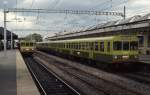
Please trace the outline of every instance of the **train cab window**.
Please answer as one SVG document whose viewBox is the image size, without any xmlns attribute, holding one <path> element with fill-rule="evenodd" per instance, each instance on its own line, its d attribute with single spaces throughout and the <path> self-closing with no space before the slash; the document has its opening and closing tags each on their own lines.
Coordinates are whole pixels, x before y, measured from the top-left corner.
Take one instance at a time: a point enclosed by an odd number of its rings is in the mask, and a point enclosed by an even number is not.
<svg viewBox="0 0 150 95">
<path fill-rule="evenodd" d="M 95 51 L 98 51 L 98 42 L 95 42 Z"/>
<path fill-rule="evenodd" d="M 25 46 L 25 43 L 21 43 L 21 46 Z"/>
<path fill-rule="evenodd" d="M 100 42 L 100 51 L 104 51 L 104 42 Z"/>
<path fill-rule="evenodd" d="M 35 43 L 30 43 L 30 46 L 33 46 L 34 44 Z"/>
<path fill-rule="evenodd" d="M 107 45 L 107 51 L 110 52 L 110 42 L 108 42 Z"/>
<path fill-rule="evenodd" d="M 30 43 L 26 43 L 26 46 L 30 46 Z"/>
<path fill-rule="evenodd" d="M 113 43 L 113 49 L 116 50 L 122 50 L 122 42 L 120 41 L 116 41 L 114 42 Z"/>
<path fill-rule="evenodd" d="M 129 50 L 129 42 L 123 42 L 123 50 Z"/>
<path fill-rule="evenodd" d="M 130 42 L 130 50 L 137 50 L 138 48 L 138 42 L 134 41 L 132 42 Z"/>
</svg>

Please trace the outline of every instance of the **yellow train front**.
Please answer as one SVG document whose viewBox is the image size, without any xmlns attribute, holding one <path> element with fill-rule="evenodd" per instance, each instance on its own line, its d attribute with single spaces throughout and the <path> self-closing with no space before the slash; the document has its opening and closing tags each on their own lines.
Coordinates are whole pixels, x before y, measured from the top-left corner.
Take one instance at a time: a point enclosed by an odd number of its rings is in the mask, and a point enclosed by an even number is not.
<svg viewBox="0 0 150 95">
<path fill-rule="evenodd" d="M 35 42 L 33 41 L 21 41 L 20 44 L 20 52 L 24 54 L 30 54 L 34 53 L 35 49 Z"/>
</svg>

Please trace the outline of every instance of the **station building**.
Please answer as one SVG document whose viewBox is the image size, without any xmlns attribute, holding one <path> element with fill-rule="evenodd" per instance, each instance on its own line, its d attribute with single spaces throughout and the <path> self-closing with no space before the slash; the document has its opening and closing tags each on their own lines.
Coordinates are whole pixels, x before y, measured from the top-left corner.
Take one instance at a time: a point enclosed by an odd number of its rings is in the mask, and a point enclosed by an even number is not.
<svg viewBox="0 0 150 95">
<path fill-rule="evenodd" d="M 11 31 L 7 30 L 7 47 L 8 49 L 11 48 Z M 0 27 L 0 41 L 3 41 L 4 37 L 4 28 L 2 27 Z M 13 43 L 16 43 L 14 42 L 17 38 L 18 40 L 18 35 L 17 35 L 14 33 L 12 33 L 13 37 Z"/>
</svg>

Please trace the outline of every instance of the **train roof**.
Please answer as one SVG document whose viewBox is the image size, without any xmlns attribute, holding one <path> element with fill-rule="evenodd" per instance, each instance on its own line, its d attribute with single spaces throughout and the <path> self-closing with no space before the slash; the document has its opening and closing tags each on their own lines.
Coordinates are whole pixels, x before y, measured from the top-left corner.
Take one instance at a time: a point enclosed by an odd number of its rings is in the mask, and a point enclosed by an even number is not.
<svg viewBox="0 0 150 95">
<path fill-rule="evenodd" d="M 35 41 L 28 41 L 22 40 L 19 42 L 31 42 L 35 43 Z"/>
<path fill-rule="evenodd" d="M 129 37 L 133 39 L 133 37 L 136 41 L 137 39 L 136 38 L 138 37 L 132 36 L 124 35 L 122 36 L 116 36 L 102 37 L 88 38 L 76 39 L 66 40 L 52 41 L 38 42 L 36 43 L 53 43 L 66 42 L 73 42 L 86 41 L 84 42 L 89 41 L 87 42 L 91 41 L 89 42 L 100 40 L 111 40 L 119 38 L 119 39 L 124 38 L 127 40 L 128 38 Z"/>
</svg>

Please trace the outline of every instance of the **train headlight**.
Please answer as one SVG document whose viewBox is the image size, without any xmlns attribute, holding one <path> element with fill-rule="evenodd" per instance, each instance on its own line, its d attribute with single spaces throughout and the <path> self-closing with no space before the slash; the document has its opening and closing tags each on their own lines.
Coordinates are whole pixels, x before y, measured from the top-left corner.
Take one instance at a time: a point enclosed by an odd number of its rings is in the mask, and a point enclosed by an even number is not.
<svg viewBox="0 0 150 95">
<path fill-rule="evenodd" d="M 138 58 L 139 57 L 135 55 L 134 58 Z"/>
<path fill-rule="evenodd" d="M 119 57 L 116 55 L 114 55 L 113 58 L 116 59 Z"/>
<path fill-rule="evenodd" d="M 77 55 L 80 55 L 80 52 L 77 52 Z"/>
<path fill-rule="evenodd" d="M 128 59 L 130 57 L 126 55 L 123 55 L 122 58 L 124 59 Z"/>
<path fill-rule="evenodd" d="M 27 49 L 24 49 L 28 51 L 29 51 L 28 47 Z"/>
</svg>

